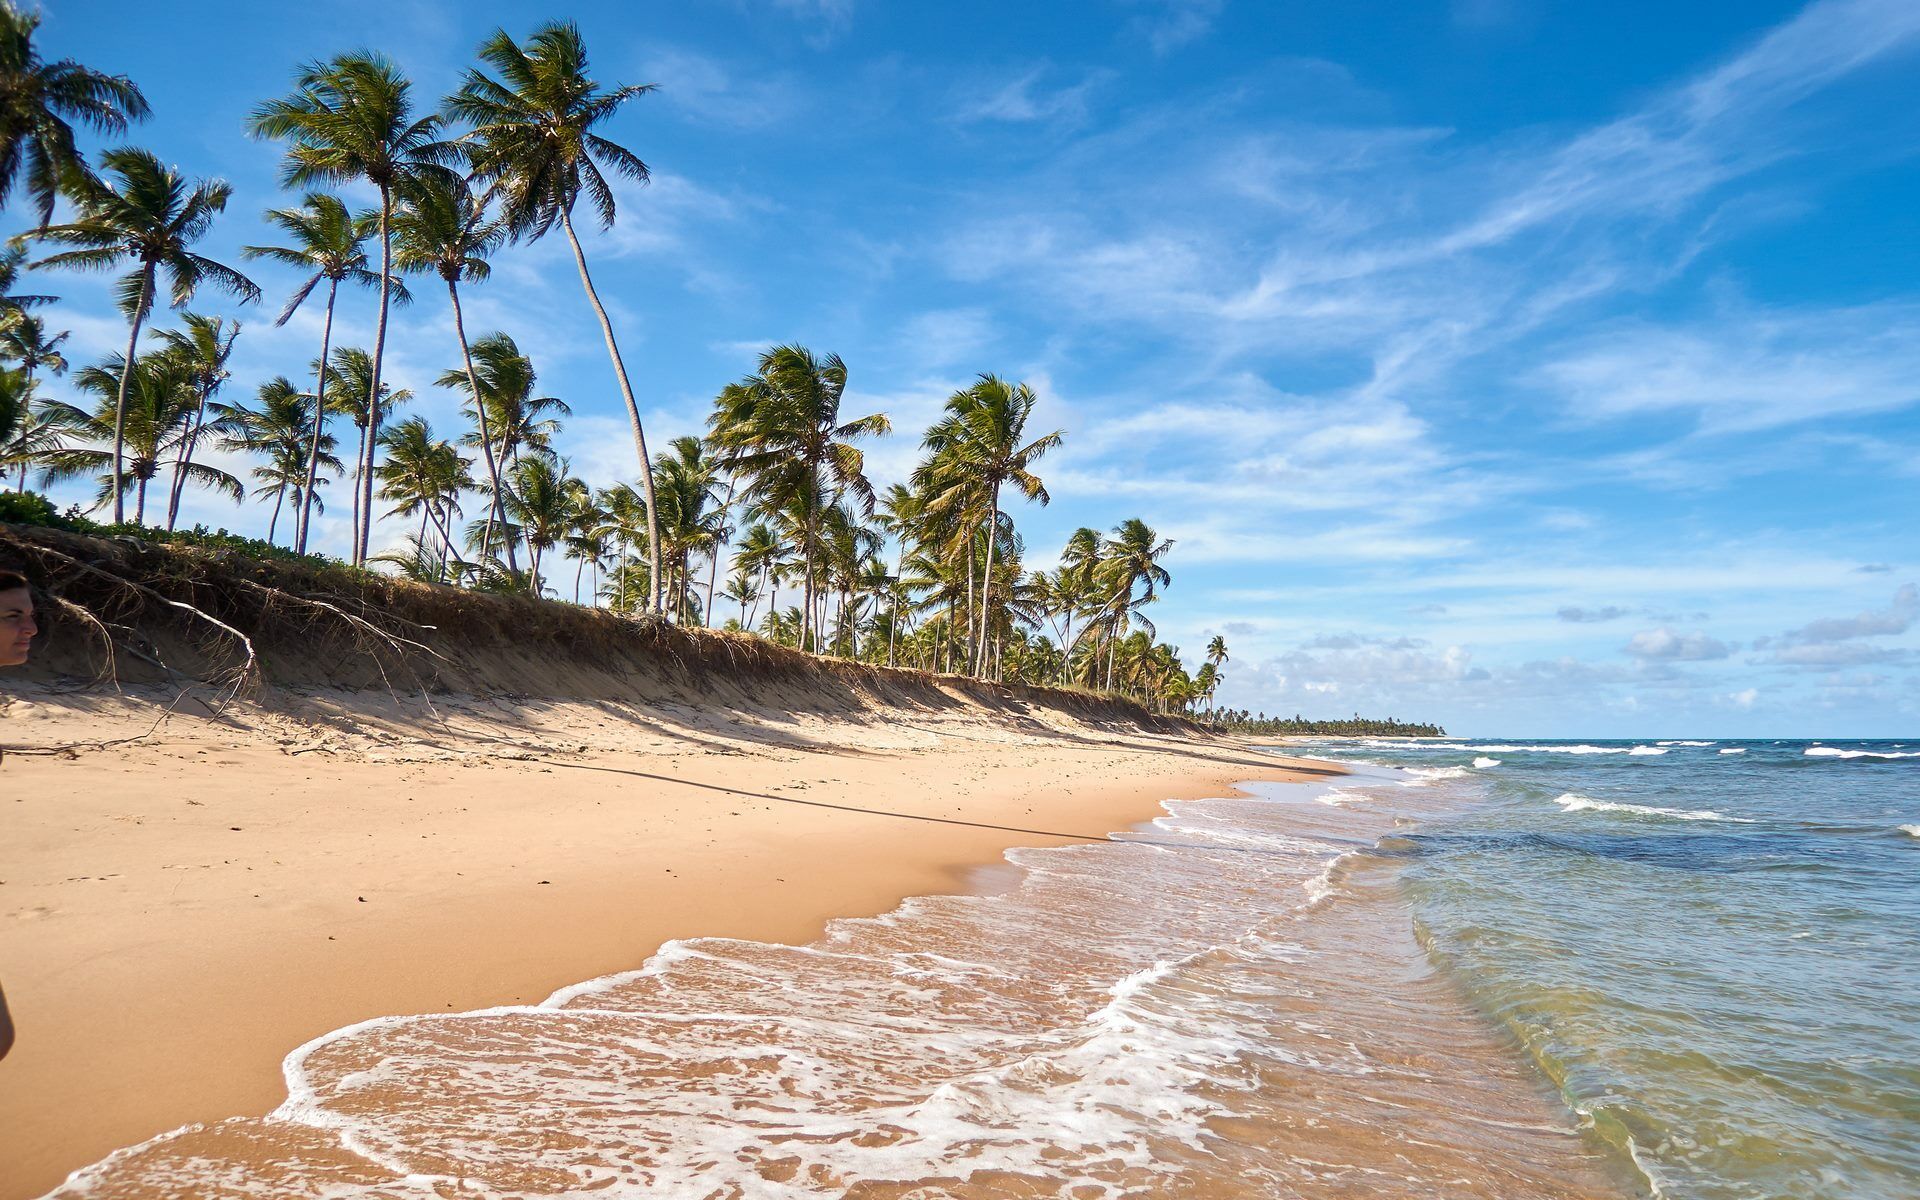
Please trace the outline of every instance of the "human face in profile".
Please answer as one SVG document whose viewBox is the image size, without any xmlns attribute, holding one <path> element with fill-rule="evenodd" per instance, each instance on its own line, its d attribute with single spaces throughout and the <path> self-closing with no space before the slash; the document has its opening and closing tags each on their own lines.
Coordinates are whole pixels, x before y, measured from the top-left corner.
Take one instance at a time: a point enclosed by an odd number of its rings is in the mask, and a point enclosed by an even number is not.
<svg viewBox="0 0 1920 1200">
<path fill-rule="evenodd" d="M 28 661 L 32 639 L 38 634 L 31 595 L 27 588 L 0 589 L 0 666 L 19 666 Z"/>
</svg>

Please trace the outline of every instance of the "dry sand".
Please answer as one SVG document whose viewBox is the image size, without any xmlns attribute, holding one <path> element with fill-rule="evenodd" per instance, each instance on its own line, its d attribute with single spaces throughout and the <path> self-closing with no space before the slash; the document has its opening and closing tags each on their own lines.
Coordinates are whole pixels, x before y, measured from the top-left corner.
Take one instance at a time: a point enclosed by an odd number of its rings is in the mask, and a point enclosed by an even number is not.
<svg viewBox="0 0 1920 1200">
<path fill-rule="evenodd" d="M 436 700 L 433 713 L 355 693 L 312 693 L 214 719 L 190 704 L 144 740 L 70 755 L 9 754 L 0 764 L 0 972 L 20 1036 L 0 1069 L 0 1199 L 41 1194 L 74 1168 L 179 1124 L 268 1111 L 284 1096 L 279 1060 L 309 1038 L 372 1016 L 536 1002 L 563 985 L 638 966 L 665 939 L 708 934 L 805 943 L 832 917 L 884 912 L 904 896 L 959 889 L 1009 847 L 1095 837 L 1154 817 L 1164 799 L 1228 794 L 1234 780 L 1289 777 L 1284 764 L 1239 744 L 1089 725 L 1042 709 L 880 708 L 828 717 L 579 701 Z M 49 746 L 142 733 L 158 711 L 152 700 L 37 689 L 0 697 L 0 744 Z"/>
</svg>

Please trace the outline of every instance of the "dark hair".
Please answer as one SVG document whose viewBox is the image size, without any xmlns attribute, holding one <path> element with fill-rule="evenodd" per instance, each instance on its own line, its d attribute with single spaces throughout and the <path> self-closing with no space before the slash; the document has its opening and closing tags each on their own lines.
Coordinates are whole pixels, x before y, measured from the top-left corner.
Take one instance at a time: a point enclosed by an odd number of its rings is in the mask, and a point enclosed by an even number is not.
<svg viewBox="0 0 1920 1200">
<path fill-rule="evenodd" d="M 28 588 L 29 584 L 27 579 L 17 572 L 0 569 L 0 591 Z"/>
</svg>

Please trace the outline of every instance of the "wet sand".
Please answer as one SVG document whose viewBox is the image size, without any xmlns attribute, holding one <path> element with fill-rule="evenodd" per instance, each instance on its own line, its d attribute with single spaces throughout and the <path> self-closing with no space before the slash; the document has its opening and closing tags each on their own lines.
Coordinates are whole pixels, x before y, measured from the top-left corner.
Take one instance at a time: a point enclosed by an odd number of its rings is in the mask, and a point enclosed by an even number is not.
<svg viewBox="0 0 1920 1200">
<path fill-rule="evenodd" d="M 0 764 L 0 970 L 20 1040 L 0 1069 L 0 1198 L 36 1196 L 108 1152 L 186 1123 L 268 1111 L 285 1097 L 281 1058 L 316 1035 L 371 1017 L 537 1002 L 561 986 L 637 966 L 665 940 L 698 935 L 804 944 L 832 918 L 885 912 L 905 896 L 957 891 L 961 870 L 997 862 L 1006 847 L 1072 844 L 1154 817 L 1165 799 L 1229 794 L 1233 780 L 1292 778 L 1282 763 L 1238 745 L 1096 728 L 1048 713 L 896 712 L 845 720 L 553 702 L 440 701 L 431 719 L 319 693 L 293 711 L 176 717 L 149 739 L 69 756 L 10 754 Z M 0 706 L 0 743 L 41 747 L 136 734 L 153 722 L 149 702 L 28 693 Z"/>
</svg>

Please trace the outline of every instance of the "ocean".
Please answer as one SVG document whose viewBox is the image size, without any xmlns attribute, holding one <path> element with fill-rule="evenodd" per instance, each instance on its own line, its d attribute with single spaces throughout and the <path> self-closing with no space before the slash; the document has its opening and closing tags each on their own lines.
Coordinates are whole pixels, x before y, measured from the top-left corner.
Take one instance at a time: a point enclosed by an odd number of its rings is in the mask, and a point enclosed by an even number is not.
<svg viewBox="0 0 1920 1200">
<path fill-rule="evenodd" d="M 1556 742 L 1488 740 L 1324 745 L 1307 752 L 1420 774 L 1472 797 L 1461 810 L 1382 843 L 1404 863 L 1401 879 L 1423 948 L 1479 1011 L 1508 1031 L 1596 1141 L 1630 1163 L 1652 1193 L 1698 1200 L 1822 1197 L 1897 1200 L 1920 1192 L 1920 741 L 1750 741 Z"/>
<path fill-rule="evenodd" d="M 567 987 L 540 1005 L 373 1020 L 315 1040 L 286 1062 L 290 1100 L 271 1116 L 179 1130 L 77 1173 L 56 1195 L 106 1197 L 845 1197 L 898 1200 L 980 1197 L 1860 1197 L 1911 1196 L 1920 1171 L 1920 995 L 1915 972 L 1920 756 L 1892 743 L 1375 742 L 1299 746 L 1350 765 L 1353 775 L 1325 784 L 1251 785 L 1247 797 L 1169 803 L 1165 817 L 1107 842 L 1015 851 L 970 894 L 916 898 L 879 917 L 841 921 L 807 947 L 708 938 L 670 943 L 639 969 Z"/>
</svg>

